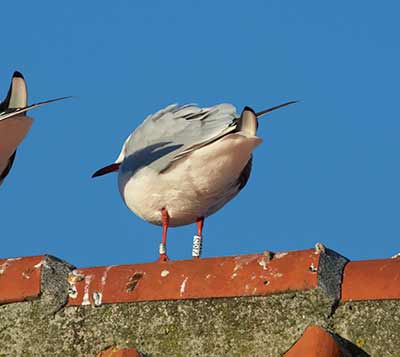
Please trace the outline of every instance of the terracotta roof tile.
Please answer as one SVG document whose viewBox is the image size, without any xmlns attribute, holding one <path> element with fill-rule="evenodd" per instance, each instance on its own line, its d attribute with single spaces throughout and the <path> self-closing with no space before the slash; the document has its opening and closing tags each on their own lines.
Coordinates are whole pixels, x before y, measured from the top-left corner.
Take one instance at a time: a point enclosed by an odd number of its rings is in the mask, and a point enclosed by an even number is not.
<svg viewBox="0 0 400 357">
<path fill-rule="evenodd" d="M 304 250 L 285 253 L 276 253 L 271 260 L 270 253 L 248 255 L 232 257 L 208 258 L 196 260 L 174 261 L 129 265 L 87 268 L 75 270 L 76 280 L 72 276 L 71 289 L 72 293 L 69 298 L 68 305 L 81 305 L 136 301 L 225 297 L 266 295 L 288 291 L 305 290 L 318 287 L 317 271 L 320 253 L 313 250 Z"/>
<path fill-rule="evenodd" d="M 400 258 L 392 259 L 369 260 L 363 261 L 354 261 L 347 264 L 344 271 L 342 290 L 342 301 L 357 300 L 370 300 L 393 299 L 400 299 Z"/>
<path fill-rule="evenodd" d="M 341 357 L 345 355 L 342 352 L 341 348 L 337 342 L 331 334 L 324 329 L 320 327 L 316 326 L 308 326 L 301 337 L 284 355 L 284 357 L 297 357 L 301 356 L 314 357 Z"/>
<path fill-rule="evenodd" d="M 18 302 L 31 299 L 36 297 L 40 294 L 41 288 L 41 271 L 42 263 L 45 257 L 46 256 L 35 256 L 31 257 L 15 258 L 4 259 L 0 259 L 0 303 Z"/>
<path fill-rule="evenodd" d="M 269 253 L 179 261 L 160 262 L 140 264 L 85 268 L 74 270 L 68 278 L 70 290 L 68 305 L 99 305 L 104 303 L 180 299 L 189 299 L 246 296 L 262 296 L 290 291 L 301 291 L 320 287 L 337 301 L 364 300 L 400 299 L 400 258 L 348 262 L 345 258 L 326 248 L 318 246 L 317 249 L 279 253 Z M 39 296 L 43 287 L 43 272 L 46 268 L 46 264 L 58 259 L 44 255 L 31 257 L 0 259 L 0 304 L 28 300 Z M 67 263 L 61 262 L 67 269 L 73 270 Z M 54 276 L 49 279 L 62 279 Z"/>
</svg>

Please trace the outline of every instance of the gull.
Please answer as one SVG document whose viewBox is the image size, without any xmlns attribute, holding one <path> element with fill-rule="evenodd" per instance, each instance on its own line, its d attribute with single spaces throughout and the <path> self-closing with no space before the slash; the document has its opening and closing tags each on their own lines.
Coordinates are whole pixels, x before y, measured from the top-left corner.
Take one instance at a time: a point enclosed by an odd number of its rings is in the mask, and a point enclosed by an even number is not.
<svg viewBox="0 0 400 357">
<path fill-rule="evenodd" d="M 17 147 L 22 141 L 28 132 L 34 119 L 25 115 L 27 111 L 52 102 L 68 98 L 68 97 L 53 99 L 29 105 L 27 103 L 27 87 L 23 76 L 20 72 L 15 71 L 12 77 L 11 82 L 7 96 L 0 104 L 0 186 L 9 173 L 15 159 Z"/>
<path fill-rule="evenodd" d="M 91 177 L 95 177 L 118 171 L 118 185 L 120 193 L 127 207 L 142 219 L 153 224 L 162 226 L 162 238 L 159 251 L 159 261 L 168 261 L 166 250 L 167 228 L 197 223 L 197 233 L 194 237 L 192 254 L 194 258 L 200 257 L 202 233 L 205 218 L 216 212 L 237 195 L 247 183 L 252 169 L 252 152 L 263 140 L 257 136 L 258 118 L 272 111 L 297 102 L 290 101 L 256 113 L 247 105 L 239 116 L 232 104 L 219 104 L 205 109 L 193 104 L 180 106 L 174 103 L 147 117 L 126 139 L 120 153 L 115 162 L 96 171 Z"/>
</svg>

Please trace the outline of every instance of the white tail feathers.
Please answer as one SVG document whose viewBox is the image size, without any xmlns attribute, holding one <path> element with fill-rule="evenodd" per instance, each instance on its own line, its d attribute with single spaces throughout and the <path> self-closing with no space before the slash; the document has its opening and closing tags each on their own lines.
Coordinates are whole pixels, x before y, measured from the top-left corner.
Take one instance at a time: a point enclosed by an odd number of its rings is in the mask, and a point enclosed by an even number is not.
<svg viewBox="0 0 400 357">
<path fill-rule="evenodd" d="M 242 132 L 250 136 L 255 136 L 257 131 L 258 126 L 256 113 L 250 108 L 249 107 L 245 107 L 242 112 L 238 125 L 238 131 Z"/>
<path fill-rule="evenodd" d="M 8 101 L 8 108 L 17 108 L 26 107 L 28 102 L 27 93 L 27 88 L 25 80 L 19 72 L 15 72 L 10 85 L 9 93 L 7 97 Z"/>
</svg>

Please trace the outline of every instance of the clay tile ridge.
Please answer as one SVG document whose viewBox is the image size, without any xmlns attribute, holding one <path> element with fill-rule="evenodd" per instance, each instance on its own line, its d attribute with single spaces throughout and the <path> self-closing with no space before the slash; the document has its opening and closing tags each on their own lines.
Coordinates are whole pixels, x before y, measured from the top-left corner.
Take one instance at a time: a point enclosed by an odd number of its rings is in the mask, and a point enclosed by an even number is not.
<svg viewBox="0 0 400 357">
<path fill-rule="evenodd" d="M 299 339 L 283 356 L 286 357 L 296 357 L 300 356 L 315 357 L 341 357 L 345 355 L 342 350 L 341 346 L 336 340 L 334 336 L 324 329 L 320 327 L 316 326 L 310 326 L 306 328 L 303 334 Z"/>
<path fill-rule="evenodd" d="M 31 299 L 39 296 L 41 289 L 41 269 L 45 256 L 33 256 L 31 257 L 0 259 L 0 303 L 17 302 Z"/>
<path fill-rule="evenodd" d="M 342 289 L 342 301 L 365 300 L 400 299 L 400 257 L 396 256 L 391 259 L 385 259 L 358 261 L 353 261 L 348 263 L 344 270 Z"/>
<path fill-rule="evenodd" d="M 141 264 L 85 268 L 74 270 L 70 276 L 70 294 L 67 305 L 99 305 L 107 303 L 166 300 L 211 298 L 245 296 L 262 296 L 291 291 L 302 291 L 322 287 L 334 300 L 339 300 L 342 274 L 347 259 L 319 244 L 315 249 L 278 253 L 266 252 L 259 254 L 191 260 L 160 262 Z"/>
<path fill-rule="evenodd" d="M 0 259 L 0 304 L 30 300 L 34 299 L 40 296 L 43 291 L 44 286 L 51 281 L 53 283 L 59 282 L 59 285 L 66 285 L 65 278 L 68 272 L 74 269 L 73 266 L 56 258 L 49 255 L 42 255 L 40 256 L 21 257 L 4 259 Z"/>
<path fill-rule="evenodd" d="M 318 243 L 315 249 L 276 253 L 268 252 L 257 254 L 187 260 L 76 269 L 67 263 L 49 255 L 4 259 L 0 259 L 0 303 L 17 302 L 37 298 L 46 291 L 46 286 L 50 287 L 49 294 L 56 285 L 60 292 L 68 290 L 67 305 L 71 306 L 82 305 L 97 305 L 109 303 L 185 299 L 191 299 L 248 296 L 262 296 L 291 291 L 301 291 L 318 288 L 322 288 L 330 296 L 338 301 L 340 298 L 342 275 L 347 259 Z"/>
</svg>

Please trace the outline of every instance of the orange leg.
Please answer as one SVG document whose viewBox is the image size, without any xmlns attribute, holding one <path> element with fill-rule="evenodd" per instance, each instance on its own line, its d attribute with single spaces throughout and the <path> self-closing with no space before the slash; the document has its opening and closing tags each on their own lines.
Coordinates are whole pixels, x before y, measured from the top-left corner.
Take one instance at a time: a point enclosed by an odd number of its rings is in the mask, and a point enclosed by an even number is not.
<svg viewBox="0 0 400 357">
<path fill-rule="evenodd" d="M 169 216 L 167 211 L 164 207 L 161 212 L 162 216 L 162 241 L 160 245 L 160 254 L 159 261 L 167 261 L 168 257 L 166 253 L 166 242 L 167 232 L 169 224 Z"/>
<path fill-rule="evenodd" d="M 197 236 L 194 237 L 193 246 L 193 250 L 192 254 L 194 259 L 199 259 L 201 254 L 202 242 L 201 243 L 202 237 L 202 232 L 204 224 L 204 217 L 198 217 L 196 221 L 198 233 Z"/>
<path fill-rule="evenodd" d="M 201 236 L 202 236 L 202 232 L 204 224 L 204 217 L 199 217 L 201 218 L 197 218 L 196 222 L 198 230 L 198 235 Z"/>
</svg>

